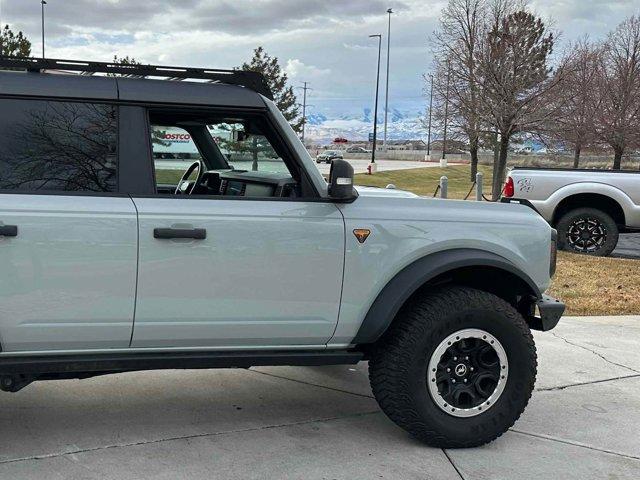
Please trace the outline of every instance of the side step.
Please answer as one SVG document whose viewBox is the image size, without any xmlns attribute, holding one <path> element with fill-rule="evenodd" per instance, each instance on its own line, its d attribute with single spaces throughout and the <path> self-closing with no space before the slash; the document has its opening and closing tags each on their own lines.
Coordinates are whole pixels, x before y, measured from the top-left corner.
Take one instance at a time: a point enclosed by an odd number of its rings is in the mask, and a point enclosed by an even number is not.
<svg viewBox="0 0 640 480">
<path fill-rule="evenodd" d="M 47 355 L 23 357 L 15 356 L 0 357 L 0 375 L 54 376 L 58 378 L 76 378 L 102 374 L 148 370 L 173 369 L 248 368 L 254 366 L 309 366 L 357 364 L 365 355 L 360 351 L 321 351 L 287 351 L 259 352 L 253 351 L 231 352 L 172 352 L 65 355 Z"/>
</svg>

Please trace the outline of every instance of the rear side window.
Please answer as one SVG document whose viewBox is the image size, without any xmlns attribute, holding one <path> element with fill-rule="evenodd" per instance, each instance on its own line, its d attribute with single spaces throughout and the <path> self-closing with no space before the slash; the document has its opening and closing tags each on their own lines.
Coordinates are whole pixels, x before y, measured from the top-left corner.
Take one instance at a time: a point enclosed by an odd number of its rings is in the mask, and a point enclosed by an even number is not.
<svg viewBox="0 0 640 480">
<path fill-rule="evenodd" d="M 117 111 L 115 106 L 103 104 L 31 100 L 0 99 L 0 186 L 0 190 L 92 192 L 114 192 L 117 188 Z"/>
</svg>

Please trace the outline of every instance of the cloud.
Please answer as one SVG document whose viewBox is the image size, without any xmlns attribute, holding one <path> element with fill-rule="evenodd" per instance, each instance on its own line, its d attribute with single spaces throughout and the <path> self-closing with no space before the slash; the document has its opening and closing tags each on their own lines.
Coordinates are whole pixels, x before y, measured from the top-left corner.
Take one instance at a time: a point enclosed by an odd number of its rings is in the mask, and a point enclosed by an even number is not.
<svg viewBox="0 0 640 480">
<path fill-rule="evenodd" d="M 283 68 L 297 84 L 303 81 L 311 81 L 313 102 L 317 110 L 329 113 L 342 109 L 359 110 L 373 105 L 378 42 L 367 37 L 372 34 L 384 34 L 382 62 L 386 62 L 387 8 L 394 7 L 392 20 L 390 102 L 393 107 L 424 109 L 422 74 L 429 71 L 432 62 L 428 39 L 437 25 L 440 12 L 448 0 L 109 0 L 51 0 L 46 7 L 47 54 L 53 57 L 109 61 L 114 55 L 134 57 L 142 62 L 178 65 L 229 68 L 237 66 L 250 59 L 254 48 L 261 45 L 272 55 L 284 60 Z M 601 38 L 627 16 L 638 12 L 638 0 L 531 0 L 532 8 L 544 18 L 551 17 L 564 33 L 562 40 L 566 43 L 588 32 L 593 39 Z M 0 0 L 2 4 L 1 20 L 17 30 L 23 30 L 33 42 L 34 52 L 40 52 L 40 3 L 36 0 Z M 385 88 L 383 71 L 381 87 Z"/>
<path fill-rule="evenodd" d="M 331 74 L 331 68 L 324 69 L 311 65 L 307 65 L 298 59 L 289 59 L 285 68 L 285 71 L 291 79 L 295 79 L 308 80 L 315 79 L 322 76 L 326 76 Z"/>
</svg>

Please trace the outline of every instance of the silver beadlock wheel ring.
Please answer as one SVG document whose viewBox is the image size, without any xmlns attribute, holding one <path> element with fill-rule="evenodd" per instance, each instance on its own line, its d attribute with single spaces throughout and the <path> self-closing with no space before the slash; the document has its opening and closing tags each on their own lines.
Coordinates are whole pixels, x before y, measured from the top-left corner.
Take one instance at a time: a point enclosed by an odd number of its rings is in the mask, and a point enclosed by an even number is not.
<svg viewBox="0 0 640 480">
<path fill-rule="evenodd" d="M 473 417 L 481 414 L 493 406 L 498 400 L 503 392 L 507 382 L 509 369 L 506 352 L 500 342 L 492 335 L 485 331 L 477 329 L 465 329 L 451 334 L 440 343 L 431 356 L 428 366 L 427 377 L 428 390 L 433 400 L 441 410 L 454 417 Z"/>
</svg>

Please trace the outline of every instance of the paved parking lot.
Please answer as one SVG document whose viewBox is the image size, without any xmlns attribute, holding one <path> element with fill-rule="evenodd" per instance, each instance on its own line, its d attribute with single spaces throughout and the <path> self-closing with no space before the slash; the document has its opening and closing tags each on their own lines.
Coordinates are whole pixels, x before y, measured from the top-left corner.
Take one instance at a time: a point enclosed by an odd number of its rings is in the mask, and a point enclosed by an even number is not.
<svg viewBox="0 0 640 480">
<path fill-rule="evenodd" d="M 421 168 L 432 168 L 440 166 L 438 162 L 422 162 L 412 161 L 390 160 L 376 160 L 378 172 L 381 172 L 395 170 L 403 170 Z M 348 159 L 349 162 L 354 168 L 355 173 L 366 173 L 371 160 L 357 159 Z M 316 164 L 321 173 L 328 175 L 330 170 L 330 165 L 322 163 L 324 164 Z M 456 165 L 451 163 L 448 165 Z"/>
<path fill-rule="evenodd" d="M 384 417 L 371 397 L 364 364 L 356 367 L 288 368 L 257 368 L 249 370 L 134 373 L 77 381 L 35 383 L 18 394 L 0 394 L 2 435 L 0 443 L 0 479 L 254 479 L 515 479 L 640 479 L 640 317 L 613 317 L 609 318 L 566 318 L 554 333 L 536 334 L 539 350 L 539 382 L 528 409 L 513 429 L 491 445 L 479 449 L 442 451 L 421 446 Z"/>
</svg>

